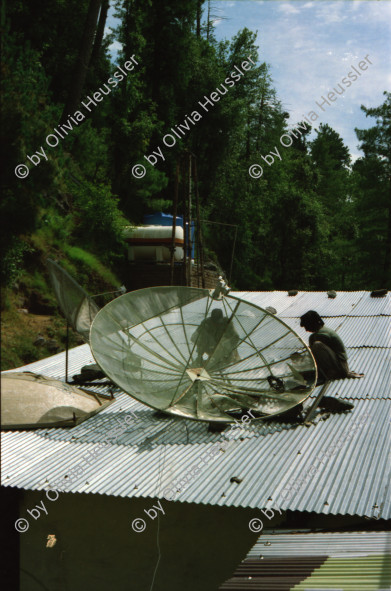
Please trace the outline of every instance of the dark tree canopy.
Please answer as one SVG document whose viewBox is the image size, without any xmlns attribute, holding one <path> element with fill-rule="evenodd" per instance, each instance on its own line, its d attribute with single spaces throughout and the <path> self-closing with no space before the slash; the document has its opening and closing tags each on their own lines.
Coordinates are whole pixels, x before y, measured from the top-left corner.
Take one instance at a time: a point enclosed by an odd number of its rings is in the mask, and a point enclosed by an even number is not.
<svg viewBox="0 0 391 591">
<path fill-rule="evenodd" d="M 213 15 L 201 0 L 167 1 L 115 0 L 119 26 L 111 36 L 104 36 L 109 2 L 105 0 L 55 0 L 43 3 L 18 1 L 5 3 L 2 26 L 2 159 L 4 163 L 1 241 L 4 256 L 1 270 L 2 282 L 11 284 L 20 271 L 29 265 L 37 252 L 74 253 L 78 247 L 92 253 L 120 275 L 124 270 L 124 246 L 119 239 L 122 225 L 142 222 L 144 215 L 156 211 L 172 212 L 176 163 L 186 149 L 197 157 L 201 218 L 224 225 L 203 224 L 207 254 L 229 272 L 235 233 L 236 239 L 232 284 L 238 289 L 371 289 L 389 285 L 391 236 L 390 129 L 391 94 L 386 93 L 383 106 L 361 108 L 376 123 L 368 130 L 356 130 L 363 156 L 352 165 L 349 151 L 337 131 L 322 123 L 314 136 L 307 122 L 292 122 L 281 104 L 259 46 L 263 34 L 244 29 L 228 41 L 217 42 L 213 34 Z M 14 169 L 45 144 L 45 137 L 79 105 L 82 98 L 96 91 L 133 54 L 139 65 L 75 128 L 37 165 L 30 164 L 29 179 L 16 179 Z M 232 85 L 225 80 L 251 56 L 252 67 Z M 220 87 L 221 96 L 207 112 L 198 104 Z M 152 167 L 144 157 L 161 147 L 164 157 Z M 146 164 L 147 174 L 140 180 L 132 175 L 132 166 L 138 163 Z M 114 40 L 122 45 L 116 63 L 112 61 L 108 47 Z M 250 178 L 249 167 L 258 163 L 264 171 L 259 179 Z M 172 148 L 164 145 L 163 137 L 169 133 L 177 140 Z M 292 140 L 288 148 L 279 142 L 282 135 Z M 181 125 L 187 132 L 176 137 Z"/>
</svg>

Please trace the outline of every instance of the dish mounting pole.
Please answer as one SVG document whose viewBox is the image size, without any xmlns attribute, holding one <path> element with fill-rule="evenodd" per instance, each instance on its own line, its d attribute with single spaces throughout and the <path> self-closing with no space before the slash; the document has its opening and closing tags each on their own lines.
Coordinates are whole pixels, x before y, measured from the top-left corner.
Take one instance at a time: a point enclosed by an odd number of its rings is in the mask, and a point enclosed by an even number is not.
<svg viewBox="0 0 391 591">
<path fill-rule="evenodd" d="M 66 327 L 66 339 L 65 364 L 65 382 L 68 383 L 68 372 L 69 352 L 69 323 L 67 320 Z"/>
</svg>

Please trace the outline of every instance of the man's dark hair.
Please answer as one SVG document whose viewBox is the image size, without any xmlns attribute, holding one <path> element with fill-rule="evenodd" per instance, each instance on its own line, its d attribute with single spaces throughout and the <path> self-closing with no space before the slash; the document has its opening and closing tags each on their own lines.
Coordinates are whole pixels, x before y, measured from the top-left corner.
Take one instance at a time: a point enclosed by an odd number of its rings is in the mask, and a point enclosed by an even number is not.
<svg viewBox="0 0 391 591">
<path fill-rule="evenodd" d="M 223 319 L 223 313 L 221 309 L 217 308 L 216 308 L 212 310 L 211 314 L 211 318 L 216 321 L 221 319 L 222 317 Z"/>
<path fill-rule="evenodd" d="M 316 311 L 310 310 L 301 316 L 301 321 L 299 325 L 312 332 L 315 332 L 321 328 L 325 324 L 320 316 Z"/>
</svg>

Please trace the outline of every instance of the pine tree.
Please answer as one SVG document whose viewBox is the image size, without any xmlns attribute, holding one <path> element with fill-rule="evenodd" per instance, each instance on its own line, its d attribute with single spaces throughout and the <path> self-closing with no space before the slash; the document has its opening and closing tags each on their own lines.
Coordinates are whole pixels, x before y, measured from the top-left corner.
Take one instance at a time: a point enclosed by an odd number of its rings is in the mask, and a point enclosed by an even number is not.
<svg viewBox="0 0 391 591">
<path fill-rule="evenodd" d="M 365 269 L 362 276 L 363 280 L 368 281 L 372 287 L 389 286 L 391 278 L 391 93 L 384 92 L 386 99 L 383 104 L 375 108 L 361 107 L 367 116 L 376 118 L 376 125 L 366 130 L 355 129 L 357 136 L 361 143 L 360 148 L 364 153 L 364 157 L 357 160 L 354 166 L 356 176 L 355 201 L 359 222 L 359 233 L 357 244 L 360 254 L 361 269 Z"/>
</svg>

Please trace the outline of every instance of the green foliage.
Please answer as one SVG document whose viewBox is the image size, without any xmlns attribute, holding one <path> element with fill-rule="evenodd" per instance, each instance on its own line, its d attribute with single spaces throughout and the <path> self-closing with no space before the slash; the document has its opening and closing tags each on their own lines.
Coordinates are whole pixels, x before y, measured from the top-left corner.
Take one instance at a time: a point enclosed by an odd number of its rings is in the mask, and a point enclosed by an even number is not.
<svg viewBox="0 0 391 591">
<path fill-rule="evenodd" d="M 47 79 L 39 60 L 39 54 L 26 44 L 19 45 L 16 36 L 10 32 L 7 23 L 3 23 L 1 66 L 3 77 L 1 93 L 2 97 L 1 142 L 0 157 L 3 163 L 7 163 L 2 174 L 1 185 L 2 199 L 0 207 L 0 247 L 4 258 L 1 268 L 1 281 L 12 282 L 10 275 L 15 274 L 22 261 L 21 236 L 34 230 L 39 208 L 43 202 L 42 192 L 52 187 L 52 166 L 43 162 L 38 175 L 31 164 L 29 178 L 19 179 L 15 176 L 15 165 L 27 162 L 27 155 L 34 153 L 42 143 L 48 123 L 53 113 L 53 108 L 48 104 Z M 34 125 L 30 124 L 34 116 Z"/>
<path fill-rule="evenodd" d="M 112 195 L 110 188 L 106 185 L 102 184 L 94 184 L 84 181 L 83 183 L 76 181 L 73 186 L 72 197 L 73 195 L 73 203 L 72 208 L 74 228 L 73 235 L 75 240 L 79 243 L 87 245 L 105 258 L 107 260 L 112 252 L 124 247 L 121 242 L 121 233 L 122 227 L 128 223 L 118 208 L 118 198 Z"/>
<path fill-rule="evenodd" d="M 73 222 L 70 214 L 65 215 L 60 213 L 54 206 L 41 210 L 37 224 L 37 228 L 31 238 L 32 247 L 43 253 L 47 252 L 50 249 L 61 250 L 63 245 L 66 243 L 72 230 L 72 226 Z"/>
<path fill-rule="evenodd" d="M 23 269 L 23 256 L 27 247 L 20 239 L 13 237 L 10 242 L 4 250 L 1 258 L 0 275 L 0 279 L 1 285 L 8 286 L 12 285 L 16 281 Z"/>
<path fill-rule="evenodd" d="M 327 289 L 348 289 L 352 285 L 353 277 L 355 272 L 354 249 L 348 247 L 354 236 L 355 218 L 351 200 L 351 186 L 350 155 L 339 134 L 327 125 L 320 124 L 316 139 L 310 143 L 310 151 L 316 172 L 316 187 L 320 204 L 324 213 L 324 228 L 323 245 L 321 253 L 322 275 L 321 286 Z"/>
<path fill-rule="evenodd" d="M 39 355 L 37 353 L 37 349 L 33 344 L 31 340 L 24 335 L 19 335 L 13 339 L 12 346 L 2 351 L 1 360 L 1 371 L 5 370 L 33 362 L 39 359 Z M 47 352 L 46 356 L 48 356 Z"/>
<path fill-rule="evenodd" d="M 54 148 L 47 148 L 48 161 L 31 168 L 29 177 L 21 181 L 14 176 L 14 167 L 45 144 L 45 137 L 57 126 L 73 82 L 89 0 L 55 0 L 42 6 L 17 0 L 7 3 L 2 25 L 3 119 L 3 147 L 0 155 L 7 165 L 3 183 L 2 221 L 0 242 L 4 255 L 0 271 L 2 283 L 12 284 L 24 268 L 29 267 L 31 289 L 45 290 L 43 264 L 47 254 L 59 258 L 65 269 L 85 283 L 118 285 L 126 250 L 120 235 L 124 225 L 142 222 L 143 214 L 158 210 L 172 212 L 176 164 L 186 150 L 196 155 L 202 218 L 227 225 L 205 225 L 205 248 L 229 274 L 235 241 L 232 282 L 238 289 L 346 289 L 374 287 L 387 280 L 391 263 L 390 162 L 390 93 L 381 107 L 363 109 L 368 116 L 377 118 L 374 128 L 356 131 L 365 155 L 351 167 L 349 151 L 336 131 L 322 123 L 313 142 L 308 141 L 310 128 L 300 130 L 289 148 L 281 148 L 280 137 L 292 127 L 274 89 L 269 67 L 258 53 L 257 33 L 244 28 L 230 40 L 215 42 L 211 14 L 205 26 L 197 27 L 197 3 L 193 0 L 156 2 L 141 0 L 116 0 L 115 5 L 120 22 L 119 29 L 97 46 L 89 65 L 82 96 L 92 95 L 117 69 L 108 55 L 108 43 L 118 41 L 122 46 L 117 65 L 134 55 L 139 65 Z M 250 56 L 256 64 L 206 113 L 198 103 L 224 82 L 236 66 Z M 162 139 L 196 110 L 203 117 L 169 149 Z M 278 145 L 282 158 L 269 166 L 261 159 Z M 153 166 L 143 158 L 159 146 L 165 155 Z M 265 168 L 261 179 L 251 179 L 247 169 L 256 162 Z M 139 163 L 146 167 L 146 176 L 137 180 L 131 170 Z"/>
<path fill-rule="evenodd" d="M 389 286 L 391 282 L 391 93 L 385 92 L 385 102 L 379 107 L 370 109 L 361 107 L 368 117 L 376 117 L 376 126 L 366 130 L 355 130 L 359 140 L 362 142 L 360 147 L 364 153 L 364 157 L 357 160 L 354 166 L 353 204 L 357 221 L 357 236 L 355 240 L 358 255 L 357 262 L 359 271 L 357 275 L 360 281 L 365 281 L 372 289 Z"/>
<path fill-rule="evenodd" d="M 34 271 L 34 273 L 25 277 L 24 281 L 27 282 L 30 288 L 38 291 L 44 294 L 48 291 L 48 285 L 45 279 L 41 273 L 37 271 Z"/>
<path fill-rule="evenodd" d="M 92 272 L 96 274 L 110 286 L 117 287 L 120 283 L 111 270 L 106 267 L 92 254 L 79 247 L 73 246 L 66 246 L 64 250 L 67 255 L 77 266 L 79 273 L 85 275 L 84 282 L 87 283 L 90 281 L 88 274 Z"/>
<path fill-rule="evenodd" d="M 48 2 L 25 2 L 21 0 L 8 0 L 6 4 L 7 16 L 17 39 L 27 41 L 33 50 L 40 53 L 40 61 L 50 82 L 50 90 L 56 103 L 61 103 L 65 101 L 74 71 L 74 67 L 82 36 L 89 3 L 89 0 L 52 0 Z M 86 93 L 97 85 L 93 75 L 90 80 L 91 86 L 86 88 Z M 94 66 L 98 71 L 101 67 L 102 59 Z"/>
</svg>

